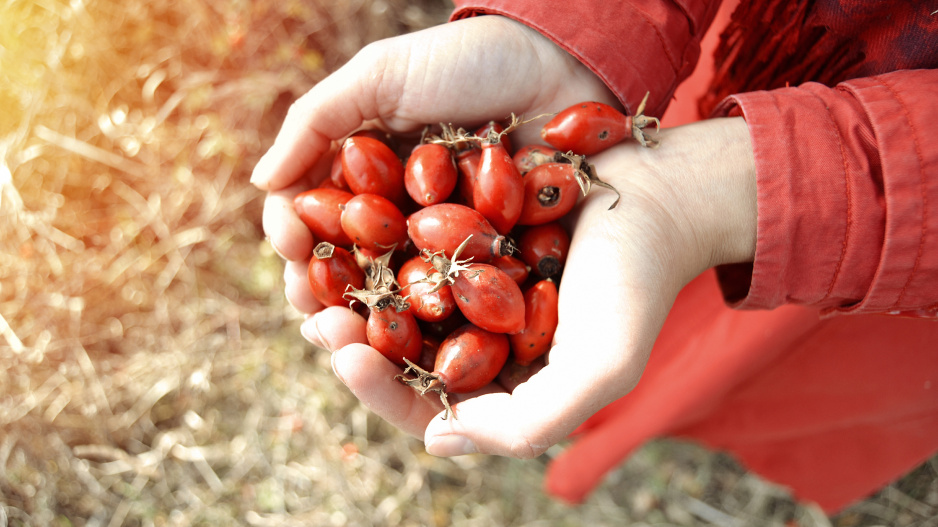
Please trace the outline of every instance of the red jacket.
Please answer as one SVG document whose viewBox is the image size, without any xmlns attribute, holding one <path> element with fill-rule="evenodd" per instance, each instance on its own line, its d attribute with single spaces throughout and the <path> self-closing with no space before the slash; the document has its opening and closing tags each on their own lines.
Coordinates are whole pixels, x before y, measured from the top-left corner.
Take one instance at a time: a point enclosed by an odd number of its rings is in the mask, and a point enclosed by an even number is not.
<svg viewBox="0 0 938 527">
<path fill-rule="evenodd" d="M 715 106 L 715 115 L 744 115 L 750 130 L 757 164 L 759 221 L 755 262 L 706 273 L 684 289 L 669 316 L 637 389 L 596 414 L 579 430 L 577 440 L 549 466 L 547 490 L 568 501 L 580 501 L 605 475 L 648 438 L 665 435 L 691 438 L 732 453 L 749 468 L 791 488 L 795 495 L 833 512 L 879 488 L 938 452 L 938 132 L 938 19 L 924 2 L 897 4 L 818 0 L 814 3 L 773 1 L 752 2 L 736 12 L 721 42 L 714 83 L 702 105 Z M 700 42 L 720 6 L 718 1 L 458 0 L 453 19 L 482 14 L 503 14 L 537 29 L 590 67 L 629 108 L 651 91 L 647 115 L 661 115 L 681 82 L 691 73 L 699 57 Z"/>
</svg>

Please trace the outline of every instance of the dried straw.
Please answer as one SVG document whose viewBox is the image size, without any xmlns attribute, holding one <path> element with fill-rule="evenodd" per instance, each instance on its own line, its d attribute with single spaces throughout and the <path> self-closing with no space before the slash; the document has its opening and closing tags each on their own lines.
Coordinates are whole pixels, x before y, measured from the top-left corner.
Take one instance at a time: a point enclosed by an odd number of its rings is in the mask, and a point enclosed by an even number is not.
<svg viewBox="0 0 938 527">
<path fill-rule="evenodd" d="M 527 462 L 478 457 L 444 460 L 425 455 L 421 445 L 369 414 L 332 376 L 326 352 L 312 349 L 299 337 L 297 316 L 281 293 L 282 264 L 263 239 L 260 223 L 262 196 L 246 182 L 251 168 L 273 137 L 289 103 L 368 42 L 443 21 L 450 7 L 443 1 L 364 0 L 354 1 L 155 2 L 104 0 L 40 2 L 0 1 L 0 363 L 0 525 L 624 525 L 636 522 L 687 524 L 702 522 L 777 525 L 794 517 L 804 525 L 824 525 L 827 520 L 722 458 L 681 442 L 656 442 L 640 452 L 582 507 L 572 510 L 548 499 L 540 490 L 544 459 Z M 883 510 L 856 513 L 926 521 L 938 504 L 934 473 L 913 490 L 898 486 L 876 502 Z"/>
</svg>

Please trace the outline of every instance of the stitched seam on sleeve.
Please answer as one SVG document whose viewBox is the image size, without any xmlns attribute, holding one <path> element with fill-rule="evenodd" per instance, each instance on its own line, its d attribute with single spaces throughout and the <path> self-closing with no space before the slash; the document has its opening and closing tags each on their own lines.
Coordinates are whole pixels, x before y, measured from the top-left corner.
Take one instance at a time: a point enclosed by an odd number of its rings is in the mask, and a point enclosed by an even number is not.
<svg viewBox="0 0 938 527">
<path fill-rule="evenodd" d="M 826 110 L 830 122 L 837 135 L 841 155 L 844 185 L 845 185 L 846 215 L 846 220 L 842 242 L 841 253 L 835 268 L 826 294 L 821 300 L 822 302 L 830 298 L 841 272 L 847 249 L 851 227 L 853 222 L 853 215 L 851 197 L 851 191 L 845 146 L 843 137 L 841 131 L 836 122 L 828 105 L 821 101 Z"/>
<path fill-rule="evenodd" d="M 886 82 L 881 76 L 877 80 L 886 88 L 901 107 L 906 120 L 909 125 L 919 167 L 920 183 L 922 201 L 921 232 L 917 254 L 913 267 L 907 278 L 905 283 L 891 307 L 893 309 L 897 308 L 902 301 L 912 281 L 920 266 L 924 250 L 927 227 L 928 210 L 927 185 L 924 170 L 924 158 L 918 138 L 919 134 L 913 123 L 909 110 L 905 104 L 899 97 L 893 86 Z"/>
<path fill-rule="evenodd" d="M 666 41 L 659 28 L 654 24 L 652 22 L 644 12 L 638 9 L 634 11 L 641 16 L 645 24 L 649 26 L 653 29 L 659 43 L 672 68 L 672 70 L 676 76 L 679 71 L 679 66 L 675 63 L 675 59 L 671 55 L 666 45 Z M 688 27 L 690 23 L 688 19 Z"/>
</svg>

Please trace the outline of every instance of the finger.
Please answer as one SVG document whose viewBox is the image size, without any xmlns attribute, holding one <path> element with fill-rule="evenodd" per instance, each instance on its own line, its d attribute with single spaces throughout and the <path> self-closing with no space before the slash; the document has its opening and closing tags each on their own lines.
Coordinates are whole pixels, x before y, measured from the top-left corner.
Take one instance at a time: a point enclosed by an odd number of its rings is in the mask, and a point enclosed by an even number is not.
<svg viewBox="0 0 938 527">
<path fill-rule="evenodd" d="M 269 241 L 275 250 L 280 256 L 289 261 L 299 261 L 306 260 L 311 254 L 314 242 L 312 235 L 307 227 L 296 213 L 293 202 L 296 195 L 305 190 L 305 186 L 296 185 L 285 189 L 268 193 L 265 200 L 262 218 L 263 229 Z"/>
<path fill-rule="evenodd" d="M 367 344 L 366 321 L 362 316 L 345 307 L 334 306 L 325 308 L 307 319 L 301 326 L 301 333 L 311 342 L 328 350 L 333 351 L 352 344 Z"/>
<path fill-rule="evenodd" d="M 434 402 L 432 397 L 421 396 L 417 391 L 397 381 L 395 377 L 401 373 L 401 368 L 386 359 L 380 352 L 369 346 L 361 344 L 353 344 L 337 349 L 332 356 L 332 366 L 337 376 L 364 405 L 381 417 L 404 432 L 417 437 L 423 437 L 428 422 L 440 412 L 441 406 L 438 399 Z"/>
<path fill-rule="evenodd" d="M 306 314 L 311 314 L 320 311 L 324 306 L 316 299 L 312 292 L 307 275 L 308 261 L 287 261 L 284 268 L 285 296 L 291 306 L 301 313 Z"/>
<path fill-rule="evenodd" d="M 274 144 L 261 158 L 253 171 L 251 182 L 261 189 L 278 189 L 291 185 L 326 154 L 333 143 L 349 135 L 361 126 L 366 120 L 378 117 L 374 84 L 380 77 L 379 72 L 383 69 L 382 58 L 366 52 L 360 52 L 349 62 L 298 99 L 290 108 Z"/>
<path fill-rule="evenodd" d="M 434 419 L 429 422 L 425 435 L 427 452 L 440 456 L 450 456 L 478 452 L 524 459 L 536 457 L 569 435 L 574 429 L 611 400 L 602 384 L 610 379 L 595 378 L 595 372 L 590 368 L 567 364 L 563 366 L 553 362 L 539 371 L 526 382 L 517 386 L 512 393 L 490 393 L 461 401 L 453 407 L 455 419 Z M 585 379 L 593 378 L 591 382 L 576 382 Z"/>
<path fill-rule="evenodd" d="M 516 387 L 528 380 L 545 365 L 545 355 L 536 359 L 531 363 L 527 365 L 521 365 L 511 360 L 501 371 L 497 379 L 498 383 L 509 393 L 513 392 Z"/>
</svg>

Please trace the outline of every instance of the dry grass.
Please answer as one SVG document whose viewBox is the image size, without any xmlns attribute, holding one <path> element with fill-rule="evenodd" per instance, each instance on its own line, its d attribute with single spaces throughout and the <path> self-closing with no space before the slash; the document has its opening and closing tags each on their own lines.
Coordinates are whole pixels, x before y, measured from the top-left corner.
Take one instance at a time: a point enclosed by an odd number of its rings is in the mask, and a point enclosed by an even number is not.
<svg viewBox="0 0 938 527">
<path fill-rule="evenodd" d="M 260 226 L 261 195 L 246 183 L 251 167 L 271 140 L 289 103 L 367 42 L 444 20 L 450 6 L 440 0 L 280 1 L 0 0 L 0 364 L 0 525 L 96 525 L 781 525 L 792 519 L 803 525 L 938 525 L 938 464 L 933 460 L 882 493 L 832 519 L 740 469 L 728 457 L 675 441 L 656 441 L 641 450 L 581 507 L 572 509 L 550 500 L 540 490 L 545 458 L 527 462 L 481 457 L 442 460 L 424 454 L 420 442 L 403 436 L 360 407 L 333 376 L 325 352 L 312 349 L 298 336 L 298 318 L 281 296 L 281 263 L 264 241 Z"/>
</svg>

